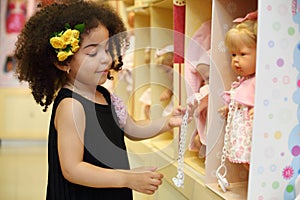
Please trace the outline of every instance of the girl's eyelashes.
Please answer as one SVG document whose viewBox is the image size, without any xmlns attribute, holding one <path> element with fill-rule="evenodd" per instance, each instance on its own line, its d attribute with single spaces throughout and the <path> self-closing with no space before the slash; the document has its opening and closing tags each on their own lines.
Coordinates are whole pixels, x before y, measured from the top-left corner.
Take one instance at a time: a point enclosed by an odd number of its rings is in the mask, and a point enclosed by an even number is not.
<svg viewBox="0 0 300 200">
<path fill-rule="evenodd" d="M 87 55 L 91 57 L 93 57 L 97 55 L 97 51 L 91 51 L 93 52 L 89 52 Z"/>
<path fill-rule="evenodd" d="M 110 51 L 109 45 L 88 45 L 90 46 L 86 47 L 86 55 L 91 56 L 89 57 L 93 57 L 97 55 L 99 51 L 100 52 L 103 51 L 107 53 L 111 52 Z"/>
</svg>

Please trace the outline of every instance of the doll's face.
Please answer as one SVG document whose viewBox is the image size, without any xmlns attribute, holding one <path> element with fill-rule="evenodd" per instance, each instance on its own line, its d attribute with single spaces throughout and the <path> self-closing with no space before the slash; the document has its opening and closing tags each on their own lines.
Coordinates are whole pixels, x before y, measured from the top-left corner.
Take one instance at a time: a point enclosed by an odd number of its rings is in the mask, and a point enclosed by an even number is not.
<svg viewBox="0 0 300 200">
<path fill-rule="evenodd" d="M 241 76 L 249 76 L 255 74 L 256 68 L 256 46 L 249 47 L 244 44 L 240 44 L 238 47 L 230 52 L 231 54 L 231 66 L 234 72 Z"/>
</svg>

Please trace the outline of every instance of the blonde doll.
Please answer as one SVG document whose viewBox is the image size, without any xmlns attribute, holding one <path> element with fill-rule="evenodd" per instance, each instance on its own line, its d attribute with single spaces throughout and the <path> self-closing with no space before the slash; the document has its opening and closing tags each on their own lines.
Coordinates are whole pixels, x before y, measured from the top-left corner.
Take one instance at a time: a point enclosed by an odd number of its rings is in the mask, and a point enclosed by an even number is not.
<svg viewBox="0 0 300 200">
<path fill-rule="evenodd" d="M 250 160 L 252 133 L 252 125 L 254 104 L 255 82 L 256 59 L 257 24 L 256 19 L 248 19 L 246 18 L 229 30 L 226 35 L 225 43 L 231 56 L 231 68 L 238 76 L 236 81 L 231 84 L 231 90 L 225 92 L 224 99 L 227 105 L 219 110 L 220 114 L 227 119 L 226 131 L 224 143 L 224 147 L 226 151 L 226 156 L 230 162 L 237 163 L 243 163 L 248 170 Z"/>
</svg>

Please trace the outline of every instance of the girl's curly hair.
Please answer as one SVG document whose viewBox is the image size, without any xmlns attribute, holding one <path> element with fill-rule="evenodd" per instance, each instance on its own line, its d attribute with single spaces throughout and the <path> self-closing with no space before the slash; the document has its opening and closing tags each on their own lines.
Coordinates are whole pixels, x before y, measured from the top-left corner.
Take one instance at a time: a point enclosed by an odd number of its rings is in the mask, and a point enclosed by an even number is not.
<svg viewBox="0 0 300 200">
<path fill-rule="evenodd" d="M 43 111 L 46 111 L 48 107 L 53 101 L 57 92 L 67 81 L 67 77 L 65 72 L 58 69 L 55 65 L 65 65 L 72 59 L 72 55 L 64 61 L 60 62 L 57 58 L 57 54 L 49 42 L 50 37 L 52 33 L 64 30 L 66 22 L 72 27 L 78 24 L 85 23 L 84 34 L 95 28 L 100 24 L 104 26 L 108 29 L 110 38 L 109 43 L 109 48 L 113 61 L 111 69 L 119 71 L 123 65 L 121 53 L 121 49 L 126 45 L 126 29 L 121 19 L 115 11 L 108 4 L 98 4 L 91 2 L 85 2 L 84 1 L 67 4 L 53 4 L 43 8 L 30 18 L 23 29 L 18 38 L 14 55 L 17 60 L 16 74 L 19 80 L 28 82 L 34 98 L 37 103 L 44 107 Z M 107 78 L 112 79 L 109 73 Z"/>
</svg>

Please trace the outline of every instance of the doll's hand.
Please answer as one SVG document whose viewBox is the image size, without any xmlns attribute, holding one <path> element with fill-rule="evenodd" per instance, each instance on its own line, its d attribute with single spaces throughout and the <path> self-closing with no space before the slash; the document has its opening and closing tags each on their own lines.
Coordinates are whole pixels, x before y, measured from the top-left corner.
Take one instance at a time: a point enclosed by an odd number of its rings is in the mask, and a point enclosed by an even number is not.
<svg viewBox="0 0 300 200">
<path fill-rule="evenodd" d="M 158 188 L 162 183 L 163 174 L 156 172 L 156 167 L 139 167 L 141 168 L 136 168 L 129 171 L 131 172 L 129 182 L 128 180 L 129 188 L 131 188 L 131 189 L 142 193 L 149 194 L 153 194 Z"/>
<path fill-rule="evenodd" d="M 253 121 L 254 113 L 254 108 L 251 108 L 249 111 L 249 115 L 250 119 L 252 119 Z"/>
<path fill-rule="evenodd" d="M 202 98 L 200 103 L 197 105 L 199 105 L 198 108 L 199 112 L 200 112 L 206 108 L 208 107 L 208 95 L 206 95 L 206 96 Z"/>
<path fill-rule="evenodd" d="M 163 91 L 160 96 L 160 101 L 165 101 L 170 99 L 173 94 L 172 90 L 168 89 L 167 89 Z"/>
<path fill-rule="evenodd" d="M 220 108 L 218 111 L 221 117 L 225 119 L 226 119 L 227 115 L 229 110 L 227 106 L 223 106 L 225 107 Z"/>
</svg>

